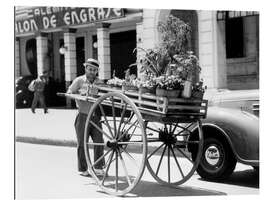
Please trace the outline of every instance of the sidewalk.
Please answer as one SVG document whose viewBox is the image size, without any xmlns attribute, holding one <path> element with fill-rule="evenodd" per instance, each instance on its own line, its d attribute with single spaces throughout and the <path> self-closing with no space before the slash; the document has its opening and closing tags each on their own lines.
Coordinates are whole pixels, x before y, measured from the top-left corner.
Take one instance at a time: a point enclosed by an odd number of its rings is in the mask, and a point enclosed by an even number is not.
<svg viewBox="0 0 270 203">
<path fill-rule="evenodd" d="M 75 147 L 77 146 L 76 135 L 74 126 L 75 118 L 77 114 L 77 109 L 49 109 L 49 114 L 44 114 L 42 109 L 37 109 L 35 114 L 32 113 L 30 109 L 15 109 L 15 132 L 16 142 L 21 142 L 37 144 L 53 145 L 60 146 Z M 148 151 L 152 151 L 156 149 L 156 147 L 160 145 L 160 143 L 151 142 L 147 144 Z M 136 145 L 128 147 L 130 151 L 135 153 L 140 152 L 140 148 Z M 161 154 L 161 151 L 158 151 L 157 154 Z"/>
<path fill-rule="evenodd" d="M 42 109 L 37 109 L 35 114 L 32 113 L 30 109 L 15 109 L 15 131 L 16 141 L 23 142 L 39 144 L 44 144 L 64 146 L 76 146 L 76 136 L 74 127 L 74 123 L 77 112 L 77 109 L 49 109 L 49 114 L 44 114 Z"/>
</svg>

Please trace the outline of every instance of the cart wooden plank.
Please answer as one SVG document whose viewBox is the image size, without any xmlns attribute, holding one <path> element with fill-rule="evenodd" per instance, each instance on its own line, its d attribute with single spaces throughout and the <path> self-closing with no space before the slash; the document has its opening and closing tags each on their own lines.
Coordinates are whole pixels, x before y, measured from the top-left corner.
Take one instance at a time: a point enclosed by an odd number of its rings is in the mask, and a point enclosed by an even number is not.
<svg viewBox="0 0 270 203">
<path fill-rule="evenodd" d="M 87 101 L 79 103 L 79 105 L 87 105 L 88 101 L 90 106 L 90 104 L 96 102 L 99 97 L 107 93 L 112 92 L 118 92 L 123 94 L 127 96 L 132 100 L 144 117 L 147 117 L 147 119 L 152 121 L 155 120 L 195 120 L 205 118 L 207 113 L 207 100 L 189 99 L 177 98 L 157 97 L 156 95 L 147 93 L 143 94 L 139 91 L 126 91 L 123 89 L 116 89 L 104 86 L 98 86 L 98 95 L 84 96 L 76 94 L 58 93 L 59 96 L 64 96 L 68 98 L 83 101 Z M 123 105 L 121 100 L 114 99 L 114 104 L 116 108 L 122 109 Z M 102 104 L 107 106 L 111 106 L 111 100 L 104 100 Z"/>
</svg>

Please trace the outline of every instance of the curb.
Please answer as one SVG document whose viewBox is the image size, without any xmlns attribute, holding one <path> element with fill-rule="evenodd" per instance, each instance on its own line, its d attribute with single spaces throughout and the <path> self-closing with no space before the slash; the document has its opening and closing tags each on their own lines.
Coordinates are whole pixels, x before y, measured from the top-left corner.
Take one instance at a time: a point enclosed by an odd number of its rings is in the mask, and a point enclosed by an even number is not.
<svg viewBox="0 0 270 203">
<path fill-rule="evenodd" d="M 47 138 L 26 137 L 22 136 L 16 136 L 16 137 L 15 141 L 17 142 L 33 144 L 49 145 L 54 146 L 72 147 L 76 148 L 77 146 L 77 142 L 72 140 L 59 140 Z M 141 153 L 141 151 L 138 147 L 134 146 L 135 147 L 129 147 L 129 151 L 132 153 Z M 151 151 L 155 150 L 157 148 L 152 146 L 147 146 L 147 149 Z M 156 155 L 161 155 L 162 153 L 163 152 L 160 151 L 156 152 Z"/>
<path fill-rule="evenodd" d="M 64 140 L 55 140 L 47 138 L 42 138 L 30 137 L 16 136 L 16 142 L 28 143 L 33 144 L 38 144 L 49 145 L 60 146 L 71 147 L 75 147 L 77 146 L 77 142 L 76 141 Z"/>
</svg>

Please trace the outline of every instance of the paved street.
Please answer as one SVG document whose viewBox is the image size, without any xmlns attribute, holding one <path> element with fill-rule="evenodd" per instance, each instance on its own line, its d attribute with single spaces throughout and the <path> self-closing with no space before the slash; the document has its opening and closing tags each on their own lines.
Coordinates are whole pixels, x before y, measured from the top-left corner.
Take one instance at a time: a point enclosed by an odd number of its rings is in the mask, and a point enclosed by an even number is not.
<svg viewBox="0 0 270 203">
<path fill-rule="evenodd" d="M 16 142 L 16 199 L 30 199 L 75 198 L 83 198 L 112 197 L 101 192 L 92 179 L 84 177 L 78 175 L 76 169 L 76 148 L 72 147 L 63 147 L 48 145 L 31 144 Z M 170 188 L 159 185 L 151 176 L 146 169 L 140 182 L 134 190 L 128 195 L 137 197 L 159 197 L 182 196 L 211 195 L 224 195 L 247 194 L 259 194 L 259 176 L 249 167 L 238 163 L 236 170 L 230 179 L 223 183 L 216 183 L 204 181 L 196 174 L 182 186 L 178 188 Z M 136 156 L 134 153 L 132 156 Z"/>
</svg>

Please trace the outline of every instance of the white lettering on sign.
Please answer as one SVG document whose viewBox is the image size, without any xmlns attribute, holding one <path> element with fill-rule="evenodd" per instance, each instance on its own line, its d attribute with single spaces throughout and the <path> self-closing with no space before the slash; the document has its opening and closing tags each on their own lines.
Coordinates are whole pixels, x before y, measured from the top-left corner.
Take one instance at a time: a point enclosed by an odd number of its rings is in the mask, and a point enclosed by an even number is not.
<svg viewBox="0 0 270 203">
<path fill-rule="evenodd" d="M 47 17 L 43 17 L 43 26 L 46 30 L 49 26 L 49 18 Z"/>
<path fill-rule="evenodd" d="M 70 25 L 70 16 L 69 12 L 68 12 L 64 14 L 64 19 L 63 19 L 66 25 Z"/>
<path fill-rule="evenodd" d="M 50 19 L 51 26 L 55 28 L 56 26 L 56 21 L 57 23 L 56 19 L 56 16 L 54 15 L 52 15 Z"/>
<path fill-rule="evenodd" d="M 30 28 L 30 23 L 28 21 L 24 21 L 23 23 L 23 27 L 25 32 L 29 32 Z"/>
<path fill-rule="evenodd" d="M 110 14 L 111 10 L 112 9 L 108 8 L 106 16 L 106 18 L 108 18 Z"/>
<path fill-rule="evenodd" d="M 77 11 L 72 11 L 71 14 L 71 20 L 73 25 L 75 23 L 75 19 L 77 24 L 78 23 L 79 25 L 80 21 L 76 12 Z"/>
<path fill-rule="evenodd" d="M 27 19 L 19 21 L 16 21 L 15 25 L 15 29 L 16 33 L 30 32 L 44 29 L 48 29 L 53 28 L 69 25 L 76 25 L 84 23 L 91 23 L 97 21 L 101 21 L 112 18 L 119 17 L 122 15 L 122 9 L 100 8 L 83 8 L 61 7 L 40 7 L 38 8 L 34 8 L 31 12 L 32 16 Z"/>
<path fill-rule="evenodd" d="M 90 21 L 96 21 L 95 12 L 96 11 L 92 8 L 90 8 L 89 10 L 88 8 L 89 20 Z"/>
<path fill-rule="evenodd" d="M 87 15 L 85 9 L 82 9 L 80 12 L 80 18 L 83 23 L 87 22 Z"/>
<path fill-rule="evenodd" d="M 15 25 L 15 31 L 20 33 L 32 31 L 37 31 L 38 29 L 37 25 L 34 19 L 29 19 L 31 20 L 26 20 L 21 22 L 17 22 Z"/>
<path fill-rule="evenodd" d="M 97 11 L 98 19 L 101 20 L 99 19 L 104 19 L 104 17 L 105 13 L 103 8 L 98 8 Z"/>
<path fill-rule="evenodd" d="M 47 14 L 50 14 L 48 15 L 52 14 L 52 10 L 51 7 L 47 7 Z"/>
<path fill-rule="evenodd" d="M 40 15 L 40 10 L 38 9 L 34 9 L 34 15 Z"/>
<path fill-rule="evenodd" d="M 45 8 L 41 8 L 40 11 L 41 15 L 46 15 L 46 10 L 43 9 Z"/>
<path fill-rule="evenodd" d="M 36 22 L 34 19 L 31 19 L 30 22 L 31 26 L 31 30 L 34 30 L 32 31 L 36 30 L 37 32 L 38 28 Z"/>
<path fill-rule="evenodd" d="M 116 16 L 121 16 L 121 9 L 118 9 L 117 8 L 113 9 L 113 10 Z"/>
</svg>

